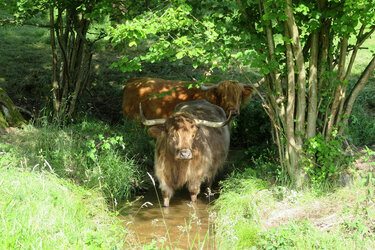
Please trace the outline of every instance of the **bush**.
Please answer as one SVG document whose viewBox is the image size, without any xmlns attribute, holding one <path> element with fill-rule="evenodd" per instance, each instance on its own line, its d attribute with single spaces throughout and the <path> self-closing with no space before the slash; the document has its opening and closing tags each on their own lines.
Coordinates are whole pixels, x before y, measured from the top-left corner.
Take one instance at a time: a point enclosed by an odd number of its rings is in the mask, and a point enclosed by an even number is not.
<svg viewBox="0 0 375 250">
<path fill-rule="evenodd" d="M 319 133 L 314 137 L 310 139 L 305 143 L 303 152 L 304 156 L 301 161 L 307 174 L 308 174 L 310 181 L 315 185 L 320 185 L 326 183 L 329 181 L 337 181 L 339 174 L 345 172 L 351 165 L 355 161 L 356 157 L 344 151 L 343 150 L 343 143 L 341 139 L 337 137 L 333 136 L 327 142 L 324 137 Z"/>
</svg>

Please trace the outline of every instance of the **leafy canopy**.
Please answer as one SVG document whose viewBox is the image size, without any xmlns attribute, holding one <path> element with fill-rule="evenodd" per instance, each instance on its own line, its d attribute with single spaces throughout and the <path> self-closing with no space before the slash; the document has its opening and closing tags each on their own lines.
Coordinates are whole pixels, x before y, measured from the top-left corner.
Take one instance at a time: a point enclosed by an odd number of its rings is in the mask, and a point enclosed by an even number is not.
<svg viewBox="0 0 375 250">
<path fill-rule="evenodd" d="M 292 42 L 284 36 L 284 26 L 281 22 L 287 19 L 285 12 L 286 1 L 270 0 L 264 1 L 267 12 L 260 11 L 261 1 L 257 0 L 242 1 L 228 0 L 215 1 L 211 0 L 185 2 L 176 0 L 163 5 L 159 3 L 156 7 L 142 13 L 132 19 L 128 19 L 115 27 L 110 27 L 108 31 L 113 45 L 134 47 L 147 43 L 148 50 L 134 56 L 126 55 L 112 66 L 125 71 L 142 70 L 142 63 L 149 62 L 153 63 L 164 60 L 175 61 L 185 57 L 190 58 L 194 68 L 204 64 L 226 71 L 230 66 L 248 66 L 259 69 L 261 74 L 266 74 L 279 67 L 282 73 L 285 66 L 285 41 Z M 327 1 L 329 8 L 319 8 L 317 3 L 305 0 L 293 1 L 293 8 L 300 34 L 302 45 L 306 44 L 312 31 L 321 27 L 321 17 L 332 20 L 332 37 L 355 36 L 358 31 L 358 24 L 366 24 L 370 26 L 375 25 L 375 0 L 350 1 L 334 0 Z M 266 46 L 265 26 L 273 29 L 275 41 L 275 50 L 276 60 L 267 60 L 268 54 Z M 331 53 L 338 54 L 337 41 L 331 49 Z"/>
</svg>

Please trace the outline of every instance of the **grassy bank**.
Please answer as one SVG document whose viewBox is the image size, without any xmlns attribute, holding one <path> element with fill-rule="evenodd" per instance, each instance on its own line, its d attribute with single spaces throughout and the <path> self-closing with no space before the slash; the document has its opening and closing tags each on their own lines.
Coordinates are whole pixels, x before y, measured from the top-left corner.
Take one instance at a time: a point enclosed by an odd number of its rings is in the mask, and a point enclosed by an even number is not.
<svg viewBox="0 0 375 250">
<path fill-rule="evenodd" d="M 252 176 L 248 171 L 231 177 L 222 183 L 223 190 L 220 197 L 215 204 L 215 208 L 218 212 L 218 218 L 216 222 L 216 236 L 221 248 L 226 249 L 247 249 L 253 247 L 259 249 L 375 249 L 375 197 L 374 193 L 375 181 L 373 173 L 362 173 L 351 186 L 337 189 L 328 193 L 315 192 L 311 190 L 308 192 L 291 190 L 283 186 L 273 186 Z"/>
<path fill-rule="evenodd" d="M 139 188 L 144 187 L 142 180 L 148 167 L 152 165 L 152 147 L 144 133 L 143 129 L 130 124 L 120 125 L 116 127 L 111 127 L 103 122 L 87 119 L 79 123 L 61 127 L 50 125 L 30 126 L 1 137 L 3 143 L 0 144 L 0 150 L 6 153 L 12 152 L 19 159 L 27 163 L 27 168 L 40 171 L 47 170 L 52 172 L 61 178 L 69 179 L 86 188 L 99 188 L 103 193 L 109 203 L 127 199 Z"/>
<path fill-rule="evenodd" d="M 0 248 L 40 248 L 44 249 L 59 248 L 93 248 L 106 249 L 115 247 L 122 248 L 123 244 L 128 247 L 134 244 L 134 239 L 128 241 L 128 233 L 116 216 L 117 209 L 124 209 L 117 206 L 121 201 L 128 200 L 136 191 L 147 187 L 144 176 L 146 171 L 152 166 L 152 146 L 145 135 L 143 129 L 128 123 L 116 126 L 110 126 L 100 121 L 87 118 L 76 124 L 61 127 L 51 124 L 43 124 L 40 119 L 38 124 L 28 126 L 22 129 L 15 129 L 10 134 L 0 135 L 0 194 L 2 198 L 0 202 L 0 216 L 2 225 L 0 231 Z"/>
<path fill-rule="evenodd" d="M 0 216 L 1 220 L 0 233 L 0 249 L 13 249 L 17 248 L 28 249 L 57 249 L 109 248 L 116 247 L 121 248 L 126 236 L 125 229 L 118 225 L 114 216 L 109 214 L 105 200 L 101 197 L 100 192 L 76 186 L 70 181 L 64 180 L 49 172 L 34 170 L 30 167 L 27 158 L 19 158 L 11 151 L 5 152 L 0 150 Z"/>
</svg>

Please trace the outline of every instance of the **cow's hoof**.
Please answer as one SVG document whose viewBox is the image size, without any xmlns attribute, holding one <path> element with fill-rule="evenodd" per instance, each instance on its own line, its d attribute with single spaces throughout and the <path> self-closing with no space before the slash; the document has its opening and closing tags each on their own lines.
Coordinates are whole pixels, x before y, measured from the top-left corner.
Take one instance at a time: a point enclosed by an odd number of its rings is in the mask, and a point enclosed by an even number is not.
<svg viewBox="0 0 375 250">
<path fill-rule="evenodd" d="M 169 199 L 168 198 L 164 198 L 163 207 L 169 207 Z"/>
<path fill-rule="evenodd" d="M 197 195 L 191 195 L 191 201 L 192 203 L 196 203 L 197 201 Z"/>
</svg>

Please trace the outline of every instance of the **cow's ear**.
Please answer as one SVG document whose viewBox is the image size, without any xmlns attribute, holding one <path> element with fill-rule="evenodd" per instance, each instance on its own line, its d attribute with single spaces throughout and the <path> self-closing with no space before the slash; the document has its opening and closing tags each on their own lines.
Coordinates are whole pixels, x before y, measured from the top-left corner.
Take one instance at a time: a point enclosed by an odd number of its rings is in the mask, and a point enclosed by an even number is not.
<svg viewBox="0 0 375 250">
<path fill-rule="evenodd" d="M 165 127 L 162 125 L 158 125 L 154 126 L 151 126 L 147 131 L 150 136 L 154 138 L 160 137 L 164 132 L 165 134 Z"/>
<path fill-rule="evenodd" d="M 251 95 L 253 92 L 253 88 L 249 86 L 244 86 L 244 90 L 242 96 L 242 104 L 245 104 L 250 101 L 251 97 Z"/>
</svg>

